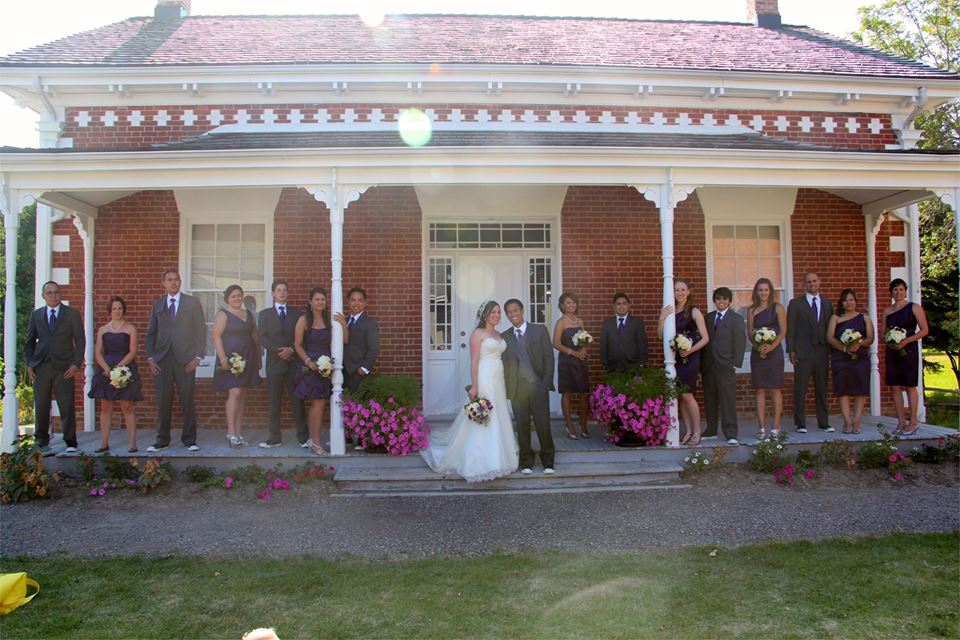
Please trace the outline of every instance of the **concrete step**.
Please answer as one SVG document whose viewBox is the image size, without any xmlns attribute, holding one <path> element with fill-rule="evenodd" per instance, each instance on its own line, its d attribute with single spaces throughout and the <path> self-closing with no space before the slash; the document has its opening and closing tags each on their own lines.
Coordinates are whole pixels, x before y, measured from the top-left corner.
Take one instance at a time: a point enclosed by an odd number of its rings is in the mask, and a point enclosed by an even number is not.
<svg viewBox="0 0 960 640">
<path fill-rule="evenodd" d="M 459 476 L 436 474 L 421 462 L 420 466 L 358 467 L 351 465 L 339 467 L 334 477 L 338 492 L 345 494 L 384 495 L 434 494 L 489 492 L 503 493 L 516 492 L 552 492 L 589 489 L 664 486 L 669 486 L 677 483 L 682 466 L 675 463 L 619 462 L 611 461 L 561 465 L 558 459 L 557 473 L 545 476 L 538 467 L 533 475 L 523 475 L 518 472 L 492 481 L 477 483 L 468 483 Z"/>
</svg>

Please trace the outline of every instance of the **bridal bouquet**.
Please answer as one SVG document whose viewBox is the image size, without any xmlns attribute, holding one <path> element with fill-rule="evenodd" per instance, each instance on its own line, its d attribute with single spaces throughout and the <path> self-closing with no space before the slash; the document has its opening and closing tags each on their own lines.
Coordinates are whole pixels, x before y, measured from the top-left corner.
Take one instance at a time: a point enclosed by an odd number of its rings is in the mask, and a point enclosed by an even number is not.
<svg viewBox="0 0 960 640">
<path fill-rule="evenodd" d="M 132 378 L 132 372 L 130 368 L 124 365 L 124 366 L 115 367 L 111 369 L 109 374 L 110 384 L 112 387 L 119 390 L 124 388 L 128 385 Z"/>
<path fill-rule="evenodd" d="M 771 344 L 776 341 L 777 335 L 776 331 L 769 327 L 761 327 L 754 330 L 753 335 L 753 343 L 758 347 L 765 344 Z M 759 358 L 767 358 L 766 354 L 761 353 Z"/>
<path fill-rule="evenodd" d="M 893 347 L 899 346 L 903 340 L 907 338 L 907 331 L 899 327 L 891 327 L 886 333 L 884 337 L 884 341 L 888 346 Z M 908 354 L 903 350 L 901 348 L 898 352 L 900 357 L 904 357 Z"/>
<path fill-rule="evenodd" d="M 229 370 L 231 374 L 238 376 L 242 374 L 246 367 L 246 360 L 238 353 L 234 352 L 227 358 Z"/>
<path fill-rule="evenodd" d="M 693 344 L 692 340 L 685 334 L 680 333 L 674 336 L 671 340 L 671 347 L 677 356 L 682 351 L 686 351 L 692 348 Z M 688 357 L 680 357 L 680 364 L 686 364 L 688 361 Z"/>
<path fill-rule="evenodd" d="M 320 355 L 316 361 L 318 367 L 318 371 L 321 377 L 328 378 L 331 376 L 333 370 L 334 360 L 332 357 L 325 355 Z"/>
<path fill-rule="evenodd" d="M 479 397 L 464 405 L 467 417 L 472 421 L 482 426 L 486 426 L 489 421 L 490 416 L 494 407 L 493 403 L 488 398 Z"/>
<path fill-rule="evenodd" d="M 844 330 L 840 337 L 840 341 L 846 350 L 847 349 L 852 346 L 860 343 L 862 339 L 862 334 L 858 331 L 849 328 Z M 852 360 L 856 360 L 858 356 L 856 352 L 849 354 Z"/>
<path fill-rule="evenodd" d="M 593 337 L 586 331 L 580 328 L 572 337 L 572 341 L 574 345 L 578 347 L 590 344 L 593 342 Z"/>
</svg>

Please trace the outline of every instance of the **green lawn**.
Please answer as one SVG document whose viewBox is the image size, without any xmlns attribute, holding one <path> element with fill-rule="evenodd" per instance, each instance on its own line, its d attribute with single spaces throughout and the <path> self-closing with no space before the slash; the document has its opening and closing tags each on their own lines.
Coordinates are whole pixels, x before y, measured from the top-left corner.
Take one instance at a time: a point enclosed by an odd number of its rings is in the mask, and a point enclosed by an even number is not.
<svg viewBox="0 0 960 640">
<path fill-rule="evenodd" d="M 584 555 L 536 552 L 453 559 L 386 561 L 254 558 L 78 559 L 59 557 L 2 560 L 3 571 L 26 570 L 41 583 L 41 596 L 1 621 L 4 638 L 238 638 L 256 626 L 274 626 L 281 638 L 739 638 L 872 638 L 959 637 L 958 608 L 959 535 L 954 533 L 892 536 L 815 543 L 795 542 L 722 549 L 712 558 L 708 547 L 621 555 Z"/>
<path fill-rule="evenodd" d="M 924 370 L 924 386 L 943 389 L 958 389 L 958 385 L 957 380 L 946 355 L 925 353 L 924 358 L 925 361 L 932 361 L 942 365 L 939 372 L 933 373 L 927 369 Z"/>
</svg>

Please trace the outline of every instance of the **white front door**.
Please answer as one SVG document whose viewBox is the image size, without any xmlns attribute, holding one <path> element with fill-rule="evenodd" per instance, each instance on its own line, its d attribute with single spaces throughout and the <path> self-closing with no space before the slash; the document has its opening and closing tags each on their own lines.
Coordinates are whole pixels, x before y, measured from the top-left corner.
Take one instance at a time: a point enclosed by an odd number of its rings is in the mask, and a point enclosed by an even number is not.
<svg viewBox="0 0 960 640">
<path fill-rule="evenodd" d="M 432 258 L 428 261 L 430 298 L 430 332 L 424 382 L 424 410 L 429 415 L 444 415 L 457 413 L 466 400 L 465 388 L 470 382 L 470 353 L 469 338 L 477 323 L 477 310 L 486 300 L 495 300 L 502 305 L 508 298 L 518 298 L 526 304 L 524 258 L 521 254 L 491 252 L 482 254 L 462 254 L 453 256 Z M 510 325 L 503 313 L 498 330 L 504 330 Z"/>
</svg>

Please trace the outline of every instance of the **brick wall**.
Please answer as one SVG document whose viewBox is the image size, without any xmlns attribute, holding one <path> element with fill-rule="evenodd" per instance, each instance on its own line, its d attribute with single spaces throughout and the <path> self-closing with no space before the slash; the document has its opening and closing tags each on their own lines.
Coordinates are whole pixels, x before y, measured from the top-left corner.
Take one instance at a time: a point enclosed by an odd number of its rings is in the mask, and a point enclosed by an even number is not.
<svg viewBox="0 0 960 640">
<path fill-rule="evenodd" d="M 770 136 L 834 147 L 853 149 L 884 149 L 885 145 L 898 143 L 889 114 L 813 112 L 793 110 L 737 110 L 718 108 L 628 108 L 616 106 L 433 104 L 424 104 L 420 108 L 433 110 L 437 121 L 451 121 L 456 109 L 464 121 L 474 121 L 481 108 L 496 115 L 510 111 L 515 121 L 524 121 L 530 111 L 535 122 L 547 122 L 554 111 L 569 124 L 582 117 L 586 122 L 626 123 L 635 115 L 637 124 L 707 124 L 712 125 L 733 124 L 749 126 Z M 351 120 L 359 123 L 370 122 L 373 109 L 379 109 L 385 122 L 394 122 L 401 112 L 414 105 L 377 105 L 348 103 L 310 104 L 301 103 L 274 105 L 239 104 L 229 105 L 157 105 L 108 108 L 93 106 L 68 108 L 61 136 L 72 139 L 74 147 L 84 149 L 135 148 L 197 136 L 220 125 L 300 122 L 310 124 L 321 122 L 342 123 Z"/>
</svg>

